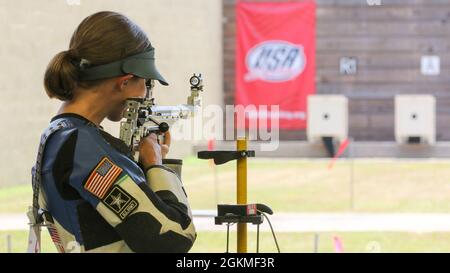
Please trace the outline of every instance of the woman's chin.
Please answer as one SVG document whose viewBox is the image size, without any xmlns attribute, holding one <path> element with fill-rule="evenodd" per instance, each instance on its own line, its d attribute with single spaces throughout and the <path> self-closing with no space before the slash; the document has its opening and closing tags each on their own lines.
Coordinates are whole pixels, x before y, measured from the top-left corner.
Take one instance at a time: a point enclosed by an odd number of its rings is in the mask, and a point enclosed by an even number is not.
<svg viewBox="0 0 450 273">
<path fill-rule="evenodd" d="M 107 117 L 107 119 L 113 122 L 117 122 L 121 120 L 122 119 L 122 115 L 111 115 Z"/>
<path fill-rule="evenodd" d="M 127 110 L 125 102 L 123 102 L 120 106 L 115 108 L 114 111 L 110 112 L 111 113 L 107 116 L 108 120 L 115 122 L 120 121 L 123 117 L 125 113 L 126 109 Z"/>
</svg>

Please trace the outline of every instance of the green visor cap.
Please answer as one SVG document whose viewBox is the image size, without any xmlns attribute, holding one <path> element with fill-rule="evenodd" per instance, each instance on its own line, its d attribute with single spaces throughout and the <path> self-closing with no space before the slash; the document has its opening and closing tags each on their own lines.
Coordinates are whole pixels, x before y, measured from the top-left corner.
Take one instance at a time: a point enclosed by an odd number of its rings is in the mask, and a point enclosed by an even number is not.
<svg viewBox="0 0 450 273">
<path fill-rule="evenodd" d="M 118 61 L 106 64 L 90 67 L 80 69 L 80 76 L 81 80 L 86 81 L 104 79 L 130 74 L 141 78 L 157 80 L 163 85 L 168 85 L 168 83 L 161 75 L 156 68 L 154 54 L 154 47 L 144 52 L 130 56 Z"/>
</svg>

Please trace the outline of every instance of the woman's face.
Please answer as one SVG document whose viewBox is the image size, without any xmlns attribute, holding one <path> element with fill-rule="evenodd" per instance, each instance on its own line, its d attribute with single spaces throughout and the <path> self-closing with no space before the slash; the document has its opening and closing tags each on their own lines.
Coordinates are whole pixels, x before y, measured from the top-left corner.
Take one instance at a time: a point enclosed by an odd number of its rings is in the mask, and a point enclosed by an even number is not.
<svg viewBox="0 0 450 273">
<path fill-rule="evenodd" d="M 121 120 L 126 109 L 126 99 L 134 97 L 145 97 L 146 93 L 146 83 L 145 79 L 134 77 L 127 80 L 121 81 L 117 83 L 119 87 L 119 92 L 115 92 L 116 98 L 114 99 L 115 103 L 112 104 L 111 110 L 107 118 L 112 121 L 119 121 Z"/>
</svg>

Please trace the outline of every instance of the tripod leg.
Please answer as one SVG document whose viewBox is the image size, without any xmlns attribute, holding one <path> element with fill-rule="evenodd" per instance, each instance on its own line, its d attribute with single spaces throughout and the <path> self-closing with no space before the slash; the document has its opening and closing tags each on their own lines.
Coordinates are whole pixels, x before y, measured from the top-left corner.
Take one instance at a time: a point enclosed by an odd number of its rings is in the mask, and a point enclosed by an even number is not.
<svg viewBox="0 0 450 273">
<path fill-rule="evenodd" d="M 231 224 L 227 223 L 227 238 L 226 249 L 226 253 L 229 253 L 229 229 L 230 225 Z"/>
<path fill-rule="evenodd" d="M 260 224 L 258 224 L 257 227 L 257 240 L 256 244 L 257 242 L 256 249 L 256 253 L 259 253 L 259 244 L 260 228 Z"/>
</svg>

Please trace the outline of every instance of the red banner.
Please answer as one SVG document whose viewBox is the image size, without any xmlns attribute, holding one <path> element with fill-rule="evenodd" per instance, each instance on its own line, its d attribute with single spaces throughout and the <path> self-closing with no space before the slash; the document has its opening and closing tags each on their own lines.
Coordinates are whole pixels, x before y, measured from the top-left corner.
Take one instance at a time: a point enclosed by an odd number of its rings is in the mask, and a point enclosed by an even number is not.
<svg viewBox="0 0 450 273">
<path fill-rule="evenodd" d="M 308 0 L 300 2 L 265 3 L 245 2 L 237 2 L 236 7 L 237 39 L 236 54 L 236 97 L 235 104 L 244 106 L 255 105 L 258 116 L 253 113 L 248 114 L 248 118 L 261 117 L 270 114 L 270 105 L 279 105 L 279 129 L 306 129 L 306 108 L 307 96 L 315 92 L 315 1 Z M 261 105 L 269 105 L 267 113 L 261 113 Z"/>
</svg>

